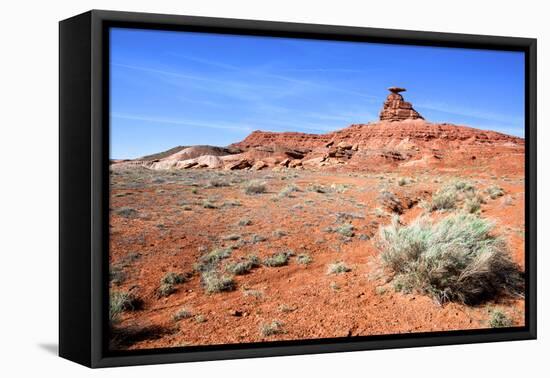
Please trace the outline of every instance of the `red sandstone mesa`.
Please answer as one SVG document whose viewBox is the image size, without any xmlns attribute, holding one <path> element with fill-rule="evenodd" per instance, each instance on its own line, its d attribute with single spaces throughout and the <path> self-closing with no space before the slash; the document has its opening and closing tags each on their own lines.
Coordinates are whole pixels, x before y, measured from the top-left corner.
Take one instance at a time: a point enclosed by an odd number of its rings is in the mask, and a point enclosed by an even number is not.
<svg viewBox="0 0 550 378">
<path fill-rule="evenodd" d="M 523 163 L 524 139 L 500 133 L 444 123 L 433 123 L 426 121 L 400 93 L 405 88 L 389 87 L 390 93 L 383 104 L 379 121 L 365 124 L 355 124 L 333 132 L 322 134 L 311 134 L 296 132 L 284 132 L 254 131 L 243 140 L 224 148 L 209 146 L 188 147 L 157 160 L 126 161 L 113 164 L 114 168 L 137 164 L 153 169 L 224 169 L 228 170 L 243 169 L 280 169 L 284 167 L 299 169 L 324 169 L 371 170 L 403 167 L 424 169 L 428 167 L 493 166 L 497 173 L 513 170 Z M 506 159 L 507 155 L 518 158 Z"/>
</svg>

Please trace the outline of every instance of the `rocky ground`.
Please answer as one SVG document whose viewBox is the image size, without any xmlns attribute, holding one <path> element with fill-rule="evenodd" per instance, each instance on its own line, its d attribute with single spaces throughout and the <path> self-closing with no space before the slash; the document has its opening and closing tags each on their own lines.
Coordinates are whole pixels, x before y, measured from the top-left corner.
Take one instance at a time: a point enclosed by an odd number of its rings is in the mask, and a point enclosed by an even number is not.
<svg viewBox="0 0 550 378">
<path fill-rule="evenodd" d="M 426 294 L 398 292 L 379 262 L 379 229 L 391 222 L 392 214 L 399 213 L 404 225 L 422 214 L 434 219 L 465 210 L 463 202 L 457 202 L 451 209 L 432 211 L 426 205 L 440 188 L 459 180 L 471 183 L 481 198 L 480 209 L 467 209 L 495 222 L 494 233 L 504 238 L 515 262 L 524 270 L 524 186 L 523 161 L 512 155 L 505 159 L 488 160 L 481 166 L 479 161 L 463 168 L 432 169 L 415 166 L 374 167 L 359 169 L 297 169 L 282 167 L 274 170 L 176 169 L 157 170 L 126 164 L 111 170 L 111 243 L 110 248 L 111 294 L 128 300 L 113 321 L 112 348 L 132 349 L 339 337 L 431 331 L 489 328 L 495 311 L 505 315 L 512 325 L 524 325 L 524 302 L 521 297 L 499 296 L 474 307 L 451 301 L 441 304 Z M 222 291 L 210 290 L 200 273 L 207 261 L 214 264 Z M 501 188 L 495 195 L 490 188 Z"/>
</svg>

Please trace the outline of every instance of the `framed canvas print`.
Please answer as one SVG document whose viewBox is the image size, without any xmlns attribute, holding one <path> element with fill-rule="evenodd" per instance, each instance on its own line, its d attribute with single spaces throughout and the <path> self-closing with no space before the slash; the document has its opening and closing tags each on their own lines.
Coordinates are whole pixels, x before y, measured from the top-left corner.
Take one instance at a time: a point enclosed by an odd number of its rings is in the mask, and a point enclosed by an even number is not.
<svg viewBox="0 0 550 378">
<path fill-rule="evenodd" d="M 103 11 L 92 11 L 60 22 L 60 356 L 88 366 L 97 367 L 531 339 L 536 338 L 536 40 L 532 39 Z"/>
</svg>

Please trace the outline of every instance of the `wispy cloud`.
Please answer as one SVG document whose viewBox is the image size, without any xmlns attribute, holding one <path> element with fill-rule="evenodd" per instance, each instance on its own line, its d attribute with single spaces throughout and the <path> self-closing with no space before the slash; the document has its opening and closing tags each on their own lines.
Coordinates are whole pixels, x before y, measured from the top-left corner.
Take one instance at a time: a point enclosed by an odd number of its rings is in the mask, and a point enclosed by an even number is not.
<svg viewBox="0 0 550 378">
<path fill-rule="evenodd" d="M 357 69 L 337 68 L 296 68 L 294 69 L 283 69 L 280 71 L 285 72 L 290 72 L 311 73 L 366 73 L 370 71 Z"/>
<path fill-rule="evenodd" d="M 500 113 L 491 112 L 478 109 L 458 106 L 445 103 L 431 102 L 420 102 L 415 104 L 415 108 L 420 109 L 426 109 L 445 113 L 491 121 L 497 123 L 503 123 L 508 125 L 513 124 L 521 124 L 524 122 L 523 118 Z"/>
<path fill-rule="evenodd" d="M 362 92 L 345 89 L 317 81 L 312 81 L 277 73 L 277 71 L 288 72 L 312 72 L 316 69 L 299 70 L 270 70 L 254 68 L 246 68 L 240 67 L 210 59 L 208 59 L 187 55 L 175 53 L 171 55 L 194 62 L 214 67 L 237 72 L 253 76 L 279 80 L 302 85 L 314 88 L 322 89 L 334 92 L 346 94 L 369 99 L 377 99 L 377 96 L 372 95 Z M 332 69 L 317 69 L 320 72 L 361 72 L 361 70 Z"/>
<path fill-rule="evenodd" d="M 190 74 L 173 70 L 157 69 L 145 66 L 132 65 L 116 62 L 111 62 L 111 66 L 144 72 L 156 75 L 162 80 L 168 84 L 185 88 L 189 88 L 191 81 L 194 88 L 211 93 L 215 93 L 240 100 L 249 101 L 258 101 L 262 95 L 267 95 L 271 98 L 282 98 L 292 94 L 296 93 L 296 89 L 285 86 L 266 85 L 261 83 L 242 80 L 233 80 L 225 78 L 217 78 L 211 75 L 201 74 Z M 173 79 L 180 79 L 181 81 Z"/>
<path fill-rule="evenodd" d="M 245 131 L 249 132 L 255 129 L 249 125 L 237 124 L 239 125 L 215 121 L 209 122 L 192 120 L 176 119 L 172 119 L 160 117 L 131 114 L 119 113 L 114 112 L 109 115 L 114 118 L 139 121 L 168 124 L 193 127 L 203 127 L 217 129 L 221 129 L 241 131 Z"/>
</svg>

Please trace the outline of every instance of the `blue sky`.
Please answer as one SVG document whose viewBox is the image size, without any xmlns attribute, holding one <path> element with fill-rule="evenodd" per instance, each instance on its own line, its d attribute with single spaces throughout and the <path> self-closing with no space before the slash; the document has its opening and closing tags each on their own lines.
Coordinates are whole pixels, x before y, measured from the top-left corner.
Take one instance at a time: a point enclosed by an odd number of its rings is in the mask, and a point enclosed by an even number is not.
<svg viewBox="0 0 550 378">
<path fill-rule="evenodd" d="M 389 86 L 407 87 L 404 97 L 429 121 L 452 123 L 493 130 L 523 137 L 524 111 L 524 53 L 511 52 L 328 41 L 224 35 L 113 28 L 111 32 L 111 158 L 134 158 L 180 145 L 209 144 L 223 146 L 242 140 L 253 130 L 288 131 L 323 133 L 343 128 L 353 123 L 366 123 L 376 120 Z"/>
</svg>

